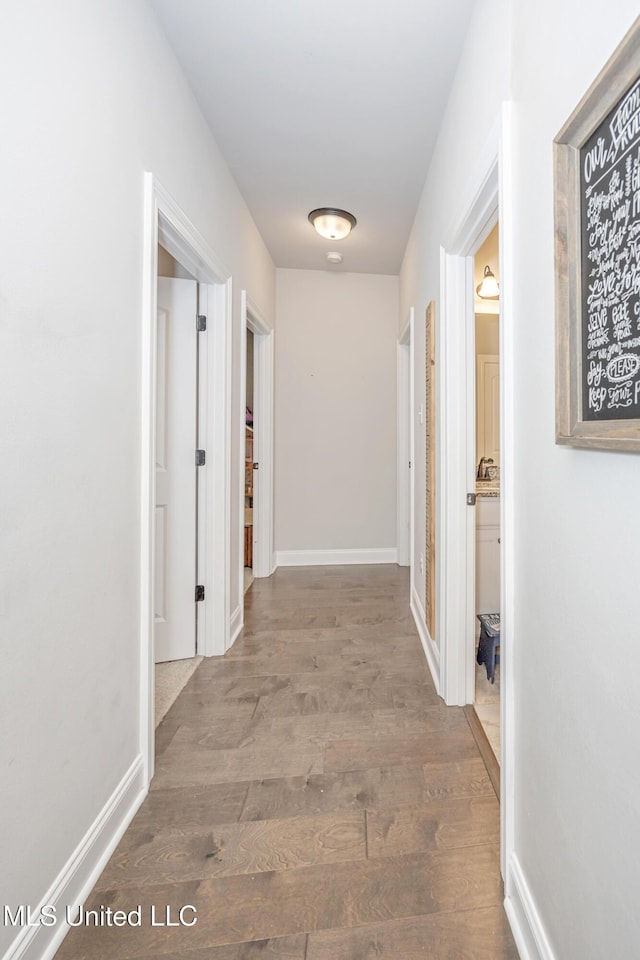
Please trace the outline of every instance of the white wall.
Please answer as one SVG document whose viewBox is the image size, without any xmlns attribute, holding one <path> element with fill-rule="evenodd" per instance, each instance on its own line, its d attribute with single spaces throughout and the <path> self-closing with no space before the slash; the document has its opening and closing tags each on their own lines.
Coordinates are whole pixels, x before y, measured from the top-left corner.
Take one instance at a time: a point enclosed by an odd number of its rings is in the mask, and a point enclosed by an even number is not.
<svg viewBox="0 0 640 960">
<path fill-rule="evenodd" d="M 474 9 L 461 59 L 403 261 L 400 276 L 400 325 L 404 327 L 412 305 L 415 310 L 415 375 L 414 379 L 415 447 L 415 532 L 413 568 L 419 571 L 419 556 L 425 552 L 425 437 L 419 423 L 418 410 L 425 401 L 425 309 L 431 300 L 435 301 L 437 314 L 436 352 L 441 366 L 444 332 L 441 327 L 440 296 L 440 247 L 447 244 L 459 226 L 476 184 L 477 166 L 488 148 L 497 139 L 496 132 L 502 100 L 508 96 L 510 51 L 508 11 L 511 6 L 507 0 L 479 0 Z M 422 610 L 425 603 L 425 579 L 416 575 L 415 587 Z M 439 471 L 436 480 L 436 508 L 442 512 L 445 491 L 441 490 Z M 436 636 L 432 638 L 435 648 L 442 646 L 439 634 L 440 606 L 439 601 L 436 608 Z M 441 557 L 437 547 L 436 577 L 440 599 Z M 436 388 L 439 395 L 446 386 L 436 370 Z M 439 516 L 436 531 L 438 540 L 442 539 L 442 522 Z M 439 436 L 437 442 L 440 449 L 443 438 Z"/>
<path fill-rule="evenodd" d="M 616 0 L 606 6 L 582 0 L 531 0 L 514 6 L 514 90 L 517 130 L 515 163 L 516 205 L 514 315 L 517 437 L 516 540 L 517 639 L 516 674 L 516 849 L 557 959 L 637 958 L 640 929 L 638 866 L 640 839 L 636 798 L 640 794 L 638 680 L 640 668 L 638 572 L 640 568 L 640 458 L 631 455 L 565 449 L 554 444 L 553 196 L 551 142 L 639 13 L 635 0 Z M 537 278 L 538 294 L 531 298 L 530 277 Z M 545 620 L 554 625 L 551 630 L 540 629 Z"/>
<path fill-rule="evenodd" d="M 391 276 L 280 269 L 277 273 L 276 398 L 276 548 L 281 563 L 283 552 L 299 551 L 396 548 L 396 350 L 398 319 L 398 278 Z"/>
<path fill-rule="evenodd" d="M 1 904 L 39 903 L 138 754 L 140 417 L 143 217 L 143 173 L 151 169 L 234 275 L 234 349 L 239 345 L 240 290 L 244 285 L 264 315 L 273 320 L 275 285 L 274 266 L 152 14 L 141 0 L 65 0 L 62 4 L 27 0 L 3 12 L 0 87 L 12 94 L 3 98 L 0 181 L 3 230 L 0 236 L 0 387 L 2 408 L 0 603 L 3 645 L 0 767 L 4 793 L 0 808 Z M 16 931 L 0 928 L 0 956 Z M 237 510 L 240 482 L 235 466 L 232 487 Z M 238 463 L 239 424 L 234 431 L 234 464 Z M 234 423 L 238 423 L 238 387 L 234 387 Z M 235 544 L 231 575 L 236 578 L 238 552 Z"/>
<path fill-rule="evenodd" d="M 519 915 L 531 958 L 550 960 L 633 960 L 638 954 L 640 915 L 637 910 L 639 833 L 636 800 L 640 792 L 638 715 L 640 666 L 638 576 L 640 567 L 639 458 L 631 455 L 562 449 L 554 443 L 554 304 L 552 140 L 638 13 L 634 0 L 619 0 L 607 6 L 582 0 L 479 1 L 401 272 L 401 318 L 412 304 L 420 314 L 426 302 L 440 294 L 439 247 L 456 234 L 462 212 L 477 183 L 476 170 L 503 100 L 513 95 L 515 188 L 513 218 L 511 316 L 503 318 L 514 338 L 513 352 L 502 361 L 513 364 L 514 395 L 507 398 L 516 425 L 513 490 L 514 522 L 509 532 L 514 550 L 515 618 L 508 641 L 514 672 L 515 797 L 512 860 L 508 863 L 507 892 L 525 906 Z M 416 551 L 421 550 L 422 519 L 418 514 Z M 517 891 L 513 882 L 519 868 L 523 883 Z M 536 296 L 531 296 L 531 278 L 536 277 Z"/>
<path fill-rule="evenodd" d="M 499 316 L 486 314 L 476 314 L 475 340 L 476 355 L 487 354 L 499 355 Z"/>
<path fill-rule="evenodd" d="M 489 266 L 499 284 L 500 280 L 499 241 L 499 224 L 496 225 L 475 253 L 474 262 L 474 279 L 473 284 L 475 292 L 483 279 L 485 266 Z M 480 298 L 476 292 L 474 298 L 475 310 L 476 314 L 499 315 L 500 301 Z"/>
</svg>

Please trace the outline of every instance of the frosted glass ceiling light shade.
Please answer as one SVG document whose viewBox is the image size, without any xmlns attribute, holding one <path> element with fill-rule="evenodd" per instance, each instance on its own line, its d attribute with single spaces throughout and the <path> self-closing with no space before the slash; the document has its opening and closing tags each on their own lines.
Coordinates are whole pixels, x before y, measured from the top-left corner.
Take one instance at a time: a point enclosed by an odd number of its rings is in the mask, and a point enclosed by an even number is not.
<svg viewBox="0 0 640 960">
<path fill-rule="evenodd" d="M 499 300 L 499 285 L 493 273 L 488 265 L 484 269 L 484 274 L 482 282 L 477 286 L 476 291 L 477 295 L 482 299 Z"/>
<path fill-rule="evenodd" d="M 319 208 L 312 211 L 307 217 L 321 237 L 332 240 L 338 240 L 346 238 L 353 227 L 355 227 L 357 222 L 355 217 L 346 211 L 334 208 Z"/>
</svg>

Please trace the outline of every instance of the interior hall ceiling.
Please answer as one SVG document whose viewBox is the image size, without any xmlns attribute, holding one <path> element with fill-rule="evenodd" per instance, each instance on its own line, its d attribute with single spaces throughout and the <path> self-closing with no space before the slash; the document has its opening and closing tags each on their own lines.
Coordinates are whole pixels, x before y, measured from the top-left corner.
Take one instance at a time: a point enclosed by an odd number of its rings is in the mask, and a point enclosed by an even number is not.
<svg viewBox="0 0 640 960">
<path fill-rule="evenodd" d="M 398 274 L 464 39 L 473 0 L 397 0 L 392 4 L 361 0 L 150 0 L 277 267 L 327 269 L 326 252 L 336 249 L 345 257 L 342 265 L 331 270 Z M 348 238 L 339 242 L 320 239 L 306 218 L 311 210 L 325 205 L 349 210 L 359 222 Z"/>
</svg>

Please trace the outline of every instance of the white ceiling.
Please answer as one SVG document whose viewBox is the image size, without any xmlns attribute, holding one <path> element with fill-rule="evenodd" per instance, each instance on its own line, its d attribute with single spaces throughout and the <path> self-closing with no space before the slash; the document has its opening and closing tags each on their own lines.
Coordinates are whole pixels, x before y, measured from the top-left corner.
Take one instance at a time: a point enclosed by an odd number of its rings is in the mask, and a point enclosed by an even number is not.
<svg viewBox="0 0 640 960">
<path fill-rule="evenodd" d="M 337 248 L 344 256 L 344 265 L 331 270 L 396 274 L 399 268 L 461 48 L 473 0 L 398 0 L 394 3 L 363 0 L 150 0 L 277 266 L 316 269 L 327 269 L 326 251 Z M 348 239 L 338 242 L 320 239 L 306 219 L 310 210 L 320 206 L 337 206 L 352 212 L 359 222 Z"/>
</svg>

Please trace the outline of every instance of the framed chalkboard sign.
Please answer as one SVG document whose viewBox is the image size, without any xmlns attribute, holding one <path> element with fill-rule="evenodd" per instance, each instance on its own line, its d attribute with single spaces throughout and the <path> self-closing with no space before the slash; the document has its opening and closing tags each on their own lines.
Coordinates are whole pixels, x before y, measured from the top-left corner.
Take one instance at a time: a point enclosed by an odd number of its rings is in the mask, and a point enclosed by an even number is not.
<svg viewBox="0 0 640 960">
<path fill-rule="evenodd" d="M 640 18 L 634 25 L 554 141 L 556 306 L 556 443 L 640 452 Z"/>
</svg>

